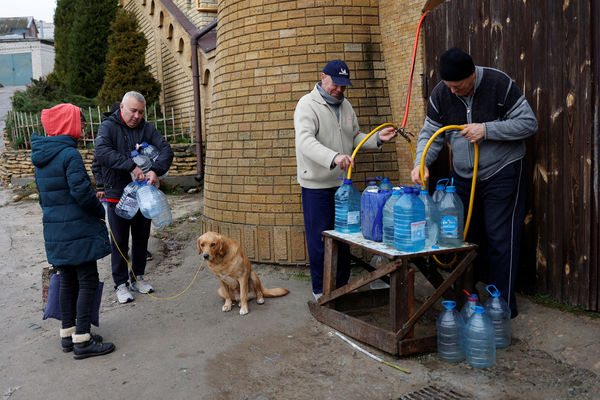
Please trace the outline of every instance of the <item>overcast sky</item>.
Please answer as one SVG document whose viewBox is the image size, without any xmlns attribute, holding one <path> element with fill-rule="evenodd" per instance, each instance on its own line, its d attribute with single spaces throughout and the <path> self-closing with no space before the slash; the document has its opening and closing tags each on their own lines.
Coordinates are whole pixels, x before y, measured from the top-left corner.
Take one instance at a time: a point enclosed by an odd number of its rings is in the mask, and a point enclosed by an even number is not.
<svg viewBox="0 0 600 400">
<path fill-rule="evenodd" d="M 46 22 L 53 22 L 54 10 L 56 6 L 56 0 L 0 0 L 0 17 L 23 17 L 32 16 L 37 20 L 42 20 Z"/>
</svg>

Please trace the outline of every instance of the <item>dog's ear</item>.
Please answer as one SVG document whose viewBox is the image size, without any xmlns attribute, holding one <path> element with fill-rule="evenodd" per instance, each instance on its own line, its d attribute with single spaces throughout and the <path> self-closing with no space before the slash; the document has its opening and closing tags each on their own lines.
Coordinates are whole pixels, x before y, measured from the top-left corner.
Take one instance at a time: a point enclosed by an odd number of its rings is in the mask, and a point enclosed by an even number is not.
<svg viewBox="0 0 600 400">
<path fill-rule="evenodd" d="M 202 236 L 201 236 L 197 238 L 197 244 L 198 254 L 201 254 L 202 253 L 201 246 Z"/>
<path fill-rule="evenodd" d="M 226 251 L 226 247 L 224 237 L 221 235 L 216 235 L 215 240 L 216 243 L 215 248 L 215 252 L 217 256 L 222 257 L 225 255 Z"/>
</svg>

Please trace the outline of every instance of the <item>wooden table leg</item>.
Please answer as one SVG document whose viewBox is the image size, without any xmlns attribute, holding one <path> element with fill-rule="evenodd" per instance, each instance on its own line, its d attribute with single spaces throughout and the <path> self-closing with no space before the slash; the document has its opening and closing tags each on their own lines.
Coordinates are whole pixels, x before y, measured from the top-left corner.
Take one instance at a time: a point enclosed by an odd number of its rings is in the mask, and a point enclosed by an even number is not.
<svg viewBox="0 0 600 400">
<path fill-rule="evenodd" d="M 338 257 L 338 243 L 330 237 L 324 237 L 324 260 L 323 283 L 323 295 L 326 295 L 332 292 L 336 287 L 336 281 Z M 331 302 L 326 306 L 331 307 L 335 305 Z"/>
<path fill-rule="evenodd" d="M 401 261 L 401 266 L 395 271 L 390 274 L 390 314 L 392 329 L 395 332 L 399 331 L 406 322 L 410 318 L 414 311 L 414 270 L 408 266 L 408 261 L 405 259 Z M 411 330 L 405 337 L 412 337 L 415 330 Z"/>
</svg>

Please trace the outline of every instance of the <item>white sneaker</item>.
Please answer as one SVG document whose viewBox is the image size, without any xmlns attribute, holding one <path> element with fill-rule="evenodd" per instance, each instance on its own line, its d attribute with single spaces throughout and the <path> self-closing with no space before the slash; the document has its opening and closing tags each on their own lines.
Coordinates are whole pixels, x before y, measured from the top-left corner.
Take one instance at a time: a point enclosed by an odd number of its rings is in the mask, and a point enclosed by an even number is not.
<svg viewBox="0 0 600 400">
<path fill-rule="evenodd" d="M 135 278 L 131 284 L 131 289 L 138 292 L 143 293 L 153 293 L 154 291 L 153 287 L 149 284 L 144 281 L 142 276 L 137 276 L 137 281 Z"/>
<path fill-rule="evenodd" d="M 125 303 L 132 302 L 134 299 L 127 286 L 124 282 L 116 288 L 116 292 L 117 298 L 119 303 L 123 304 Z"/>
<path fill-rule="evenodd" d="M 319 301 L 318 300 L 322 295 L 322 293 L 314 293 L 313 291 L 313 295 L 315 299 L 315 301 Z"/>
</svg>

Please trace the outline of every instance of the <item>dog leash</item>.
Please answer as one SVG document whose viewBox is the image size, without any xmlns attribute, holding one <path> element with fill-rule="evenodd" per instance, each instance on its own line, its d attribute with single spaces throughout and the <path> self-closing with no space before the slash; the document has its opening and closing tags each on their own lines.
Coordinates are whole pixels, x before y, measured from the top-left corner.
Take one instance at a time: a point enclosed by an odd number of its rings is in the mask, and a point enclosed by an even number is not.
<svg viewBox="0 0 600 400">
<path fill-rule="evenodd" d="M 172 296 L 166 297 L 159 297 L 155 296 L 148 292 L 144 293 L 156 300 L 171 300 L 176 298 L 182 295 L 187 292 L 192 285 L 196 279 L 199 273 L 204 267 L 204 261 L 203 259 L 195 274 L 193 278 L 184 290 L 177 294 Z M 109 231 L 115 246 L 123 258 L 126 262 L 129 270 L 137 283 L 141 286 L 132 268 L 130 261 L 125 256 L 117 244 L 112 231 L 108 222 L 101 218 L 99 219 L 107 224 L 106 225 Z"/>
</svg>

